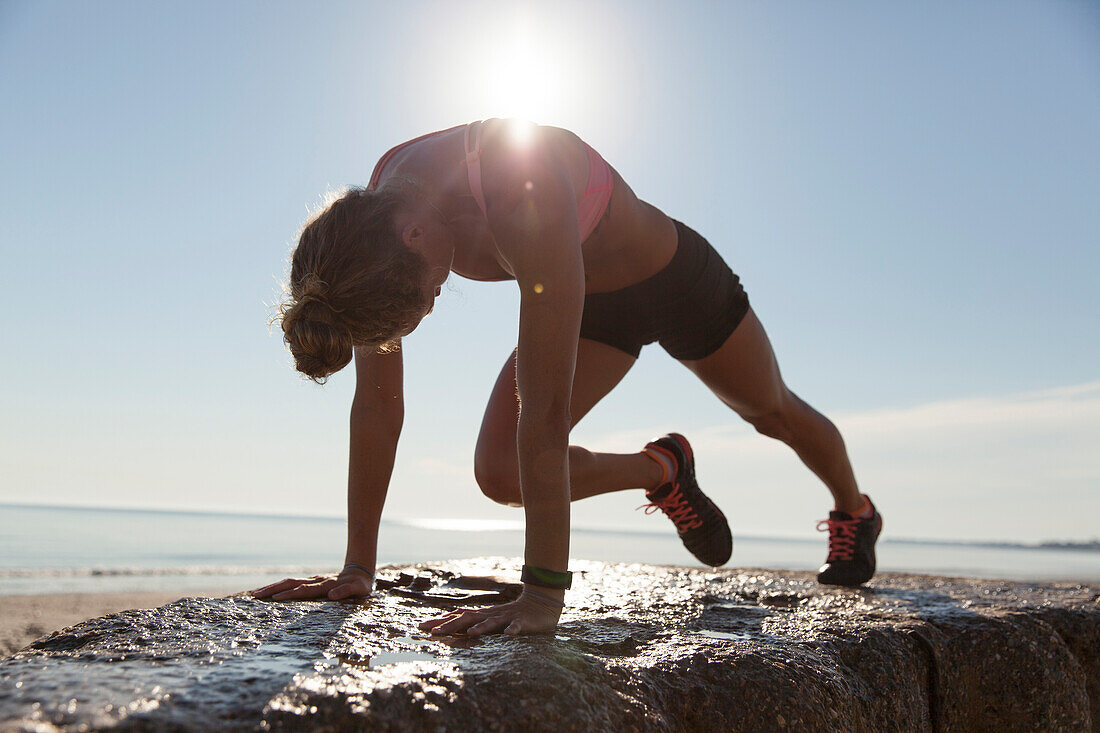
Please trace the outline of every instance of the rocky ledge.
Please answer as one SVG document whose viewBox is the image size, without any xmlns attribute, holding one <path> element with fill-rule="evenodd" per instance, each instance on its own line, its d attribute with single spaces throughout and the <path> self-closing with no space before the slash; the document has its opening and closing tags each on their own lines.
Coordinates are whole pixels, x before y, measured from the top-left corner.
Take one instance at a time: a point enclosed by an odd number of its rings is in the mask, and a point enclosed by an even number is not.
<svg viewBox="0 0 1100 733">
<path fill-rule="evenodd" d="M 419 633 L 415 624 L 446 607 L 504 602 L 518 594 L 518 586 L 497 579 L 517 577 L 518 561 L 484 559 L 383 569 L 377 595 L 367 603 L 265 602 L 243 597 L 180 600 L 153 610 L 130 611 L 95 619 L 47 636 L 0 663 L 0 730 L 401 730 L 819 730 L 823 731 L 1090 730 L 1100 721 L 1100 588 L 1069 584 L 1030 584 L 906 575 L 880 575 L 865 589 L 821 588 L 808 573 L 734 569 L 720 571 L 621 564 L 582 563 L 557 632 L 523 637 L 435 638 Z"/>
</svg>

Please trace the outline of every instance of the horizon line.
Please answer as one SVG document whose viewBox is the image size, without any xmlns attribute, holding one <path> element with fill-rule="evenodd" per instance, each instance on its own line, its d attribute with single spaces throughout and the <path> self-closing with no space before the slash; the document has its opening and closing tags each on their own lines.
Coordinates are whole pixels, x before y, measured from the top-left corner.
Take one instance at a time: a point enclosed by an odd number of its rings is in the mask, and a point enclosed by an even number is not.
<svg viewBox="0 0 1100 733">
<path fill-rule="evenodd" d="M 140 514 L 170 514 L 205 517 L 281 519 L 304 521 L 347 521 L 344 515 L 314 515 L 175 508 L 158 508 L 0 501 L 0 508 L 51 509 Z M 892 544 L 909 544 L 1052 550 L 1062 549 L 1088 551 L 1100 551 L 1100 537 L 1084 540 L 1047 540 L 1036 542 L 1024 542 L 1004 540 L 974 540 L 885 537 L 882 542 Z M 380 522 L 417 529 L 460 532 L 483 532 L 487 531 L 514 532 L 524 531 L 523 522 L 516 520 L 497 520 L 393 517 L 383 518 Z M 570 531 L 588 534 L 597 533 L 665 537 L 667 532 L 627 528 L 585 525 L 574 525 Z M 759 541 L 810 542 L 812 536 L 755 535 L 743 533 L 735 536 L 735 543 L 738 538 Z"/>
</svg>

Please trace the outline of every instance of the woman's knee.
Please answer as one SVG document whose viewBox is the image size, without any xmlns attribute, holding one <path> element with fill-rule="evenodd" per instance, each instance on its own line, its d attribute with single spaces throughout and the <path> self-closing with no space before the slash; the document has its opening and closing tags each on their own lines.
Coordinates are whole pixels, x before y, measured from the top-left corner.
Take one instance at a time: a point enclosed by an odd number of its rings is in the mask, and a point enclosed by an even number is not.
<svg viewBox="0 0 1100 733">
<path fill-rule="evenodd" d="M 781 410 L 777 410 L 758 415 L 745 416 L 745 420 L 751 424 L 758 433 L 787 443 L 792 435 L 789 416 Z"/>
<path fill-rule="evenodd" d="M 759 433 L 781 441 L 793 447 L 797 444 L 803 444 L 808 440 L 818 442 L 839 439 L 840 435 L 834 424 L 788 390 L 777 405 L 757 415 L 743 416 Z"/>
<path fill-rule="evenodd" d="M 794 426 L 797 421 L 796 413 L 800 407 L 800 402 L 789 391 L 784 389 L 782 394 L 771 404 L 758 413 L 748 414 L 742 414 L 743 418 L 752 425 L 758 433 L 785 443 L 789 443 L 794 433 Z"/>
<path fill-rule="evenodd" d="M 475 479 L 484 495 L 498 503 L 511 506 L 522 506 L 519 482 L 518 459 L 516 449 L 517 404 L 513 385 L 510 391 L 500 385 L 514 384 L 514 377 L 509 380 L 505 372 L 495 389 L 482 423 L 475 450 L 474 461 Z"/>
<path fill-rule="evenodd" d="M 505 455 L 484 448 L 480 443 L 475 453 L 474 469 L 475 479 L 484 495 L 498 503 L 510 506 L 522 506 L 522 501 L 519 483 L 518 466 Z"/>
</svg>

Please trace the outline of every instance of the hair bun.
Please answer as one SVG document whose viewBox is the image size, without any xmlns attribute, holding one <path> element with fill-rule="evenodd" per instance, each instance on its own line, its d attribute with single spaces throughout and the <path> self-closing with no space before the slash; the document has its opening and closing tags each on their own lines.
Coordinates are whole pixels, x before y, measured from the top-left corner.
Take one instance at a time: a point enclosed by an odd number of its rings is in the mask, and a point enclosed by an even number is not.
<svg viewBox="0 0 1100 733">
<path fill-rule="evenodd" d="M 294 357 L 297 370 L 315 381 L 323 383 L 328 376 L 346 366 L 353 358 L 353 342 L 348 331 L 337 324 L 337 313 L 332 309 L 321 295 L 310 293 L 302 298 L 283 313 L 282 326 L 285 341 Z"/>
</svg>

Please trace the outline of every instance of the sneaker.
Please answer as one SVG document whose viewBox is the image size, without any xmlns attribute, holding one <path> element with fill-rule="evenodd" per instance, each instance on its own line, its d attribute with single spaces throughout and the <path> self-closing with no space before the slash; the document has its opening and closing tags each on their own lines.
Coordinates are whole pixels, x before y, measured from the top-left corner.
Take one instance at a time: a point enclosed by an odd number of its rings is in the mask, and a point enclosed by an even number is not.
<svg viewBox="0 0 1100 733">
<path fill-rule="evenodd" d="M 730 558 L 732 551 L 732 536 L 727 520 L 714 503 L 700 490 L 695 477 L 693 453 L 689 443 L 682 435 L 672 433 L 647 444 L 646 451 L 656 451 L 672 459 L 676 471 L 672 480 L 645 493 L 650 503 L 645 506 L 647 515 L 659 509 L 673 521 L 684 545 L 702 564 L 715 567 L 725 564 Z"/>
<path fill-rule="evenodd" d="M 831 511 L 828 519 L 818 522 L 818 531 L 829 531 L 829 553 L 825 564 L 820 569 L 816 577 L 819 583 L 831 585 L 857 586 L 869 581 L 876 571 L 875 545 L 883 526 L 882 516 L 871 503 L 872 515 L 866 518 L 854 517 L 848 513 L 835 510 Z"/>
</svg>

